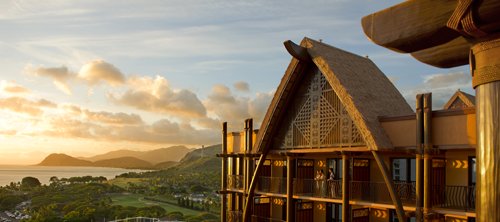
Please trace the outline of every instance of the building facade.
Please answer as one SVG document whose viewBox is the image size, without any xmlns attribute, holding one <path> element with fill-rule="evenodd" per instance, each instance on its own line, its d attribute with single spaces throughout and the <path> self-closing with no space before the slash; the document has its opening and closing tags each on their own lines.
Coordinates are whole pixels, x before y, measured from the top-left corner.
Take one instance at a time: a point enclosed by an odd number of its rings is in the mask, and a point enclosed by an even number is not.
<svg viewBox="0 0 500 222">
<path fill-rule="evenodd" d="M 223 124 L 222 136 L 223 148 L 220 156 L 222 160 L 221 196 L 222 200 L 221 215 L 222 221 L 315 221 L 322 222 L 353 221 L 357 222 L 388 221 L 416 221 L 416 217 L 431 221 L 473 221 L 475 217 L 475 163 L 476 127 L 474 97 L 458 90 L 443 109 L 433 109 L 431 94 L 417 95 L 416 111 L 412 110 L 395 87 L 371 60 L 305 37 L 299 46 L 287 41 L 284 45 L 293 57 L 278 88 L 259 130 L 254 130 L 251 118 L 246 120 L 243 132 L 227 133 L 227 124 Z"/>
</svg>

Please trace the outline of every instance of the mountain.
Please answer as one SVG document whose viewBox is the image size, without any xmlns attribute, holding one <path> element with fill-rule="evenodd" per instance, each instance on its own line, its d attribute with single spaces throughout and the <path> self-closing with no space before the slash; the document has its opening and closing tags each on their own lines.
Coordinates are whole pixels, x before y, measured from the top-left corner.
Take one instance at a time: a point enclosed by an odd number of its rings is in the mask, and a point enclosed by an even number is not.
<svg viewBox="0 0 500 222">
<path fill-rule="evenodd" d="M 162 162 L 155 165 L 154 166 L 155 169 L 166 169 L 174 166 L 178 164 L 178 162 L 170 161 L 165 161 L 167 162 Z"/>
<path fill-rule="evenodd" d="M 109 152 L 104 154 L 98 155 L 92 157 L 82 158 L 93 162 L 101 160 L 112 159 L 123 157 L 133 157 L 149 162 L 153 165 L 168 161 L 172 161 L 177 162 L 181 160 L 190 150 L 190 149 L 184 146 L 171 146 L 173 147 L 163 148 L 147 151 L 118 150 Z"/>
<path fill-rule="evenodd" d="M 214 155 L 221 152 L 221 144 L 192 150 L 182 146 L 177 146 L 141 152 L 142 151 L 120 150 L 114 151 L 88 158 L 82 159 L 69 156 L 65 154 L 51 154 L 37 165 L 44 166 L 84 166 L 111 167 L 133 169 L 172 169 L 191 172 L 202 171 L 218 171 L 220 167 L 220 159 Z M 123 155 L 132 155 L 130 156 L 121 156 Z"/>
<path fill-rule="evenodd" d="M 129 169 L 149 169 L 153 168 L 153 165 L 149 162 L 133 157 L 121 157 L 117 158 L 103 160 L 100 160 L 93 163 L 93 166 L 104 167 L 126 168 Z"/>
<path fill-rule="evenodd" d="M 67 155 L 65 154 L 51 154 L 48 156 L 40 163 L 37 165 L 44 166 L 92 166 L 93 164 L 92 162 L 85 160 L 78 159 Z"/>
<path fill-rule="evenodd" d="M 182 159 L 179 164 L 174 167 L 175 168 L 182 171 L 220 171 L 221 158 L 216 157 L 216 153 L 221 153 L 222 146 L 220 144 L 194 150 L 185 155 Z"/>
</svg>

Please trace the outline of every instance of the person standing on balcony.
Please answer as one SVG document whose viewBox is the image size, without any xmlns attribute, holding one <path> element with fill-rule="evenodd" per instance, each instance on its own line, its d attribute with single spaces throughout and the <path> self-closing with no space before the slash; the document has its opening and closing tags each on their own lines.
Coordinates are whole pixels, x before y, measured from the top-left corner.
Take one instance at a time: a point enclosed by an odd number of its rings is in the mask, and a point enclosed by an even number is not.
<svg viewBox="0 0 500 222">
<path fill-rule="evenodd" d="M 329 188 L 329 196 L 330 198 L 334 198 L 336 196 L 335 191 L 335 182 L 334 184 L 335 175 L 333 171 L 333 168 L 329 168 L 329 178 L 327 179 Z"/>
<path fill-rule="evenodd" d="M 315 178 L 316 184 L 316 189 L 319 196 L 324 196 L 325 192 L 325 188 L 324 190 L 325 184 L 325 178 L 324 171 L 322 170 L 318 170 Z"/>
</svg>

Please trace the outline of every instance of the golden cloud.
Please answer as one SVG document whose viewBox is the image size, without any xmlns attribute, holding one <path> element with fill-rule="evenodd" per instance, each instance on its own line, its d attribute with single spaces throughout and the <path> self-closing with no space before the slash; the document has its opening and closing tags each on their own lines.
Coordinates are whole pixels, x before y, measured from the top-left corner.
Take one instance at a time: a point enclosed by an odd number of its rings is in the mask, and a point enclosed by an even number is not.
<svg viewBox="0 0 500 222">
<path fill-rule="evenodd" d="M 121 96 L 110 94 L 109 97 L 115 103 L 132 107 L 142 110 L 158 113 L 163 113 L 172 115 L 183 118 L 195 118 L 204 117 L 206 114 L 206 109 L 198 98 L 193 92 L 184 89 L 176 91 L 169 87 L 167 80 L 160 76 L 156 76 L 155 80 L 150 77 L 134 77 L 129 79 L 129 89 Z"/>
<path fill-rule="evenodd" d="M 2 80 L 0 84 L 3 91 L 9 93 L 14 94 L 18 94 L 29 93 L 30 91 L 29 89 L 17 84 L 13 82 L 3 81 Z"/>
<path fill-rule="evenodd" d="M 15 112 L 27 114 L 33 116 L 38 116 L 42 114 L 43 112 L 42 108 L 54 108 L 58 106 L 54 103 L 50 101 L 43 99 L 41 99 L 37 101 L 33 101 L 20 97 L 9 97 L 7 98 L 0 98 L 0 109 L 9 110 Z"/>
<path fill-rule="evenodd" d="M 93 85 L 97 84 L 101 82 L 105 82 L 109 84 L 114 86 L 119 85 L 125 83 L 125 77 L 118 68 L 113 65 L 102 60 L 96 60 L 88 63 L 81 67 L 78 76 L 81 79 L 85 80 L 89 84 Z"/>
</svg>

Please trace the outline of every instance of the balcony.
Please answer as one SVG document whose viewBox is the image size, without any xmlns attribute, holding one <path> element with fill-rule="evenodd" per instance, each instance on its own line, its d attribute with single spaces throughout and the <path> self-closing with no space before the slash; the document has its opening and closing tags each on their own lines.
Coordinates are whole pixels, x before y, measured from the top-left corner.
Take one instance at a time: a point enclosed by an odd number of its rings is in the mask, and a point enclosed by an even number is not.
<svg viewBox="0 0 500 222">
<path fill-rule="evenodd" d="M 475 186 L 433 186 L 432 189 L 431 202 L 433 207 L 447 208 L 452 209 L 467 211 L 475 211 L 476 194 L 476 190 Z"/>
<path fill-rule="evenodd" d="M 271 218 L 256 216 L 258 215 L 252 215 L 251 220 L 253 222 L 285 222 L 285 220 Z"/>
<path fill-rule="evenodd" d="M 376 203 L 384 203 L 391 204 L 392 202 L 387 186 L 384 182 L 358 181 L 352 181 L 350 189 L 350 199 L 355 200 L 366 201 Z M 400 197 L 403 204 L 411 205 L 415 204 L 416 197 L 415 186 L 415 182 L 394 181 L 394 187 L 396 194 Z"/>
<path fill-rule="evenodd" d="M 318 197 L 336 199 L 342 199 L 342 180 L 325 180 L 319 181 L 321 180 L 307 179 L 293 179 L 294 187 L 294 194 L 297 195 L 303 196 Z"/>
<path fill-rule="evenodd" d="M 259 177 L 257 185 L 257 190 L 263 192 L 275 193 L 282 194 L 286 194 L 287 190 L 286 189 L 286 178 L 282 177 Z"/>
<path fill-rule="evenodd" d="M 243 190 L 244 186 L 243 180 L 243 176 L 241 175 L 228 175 L 227 180 L 227 188 L 231 190 Z"/>
</svg>

